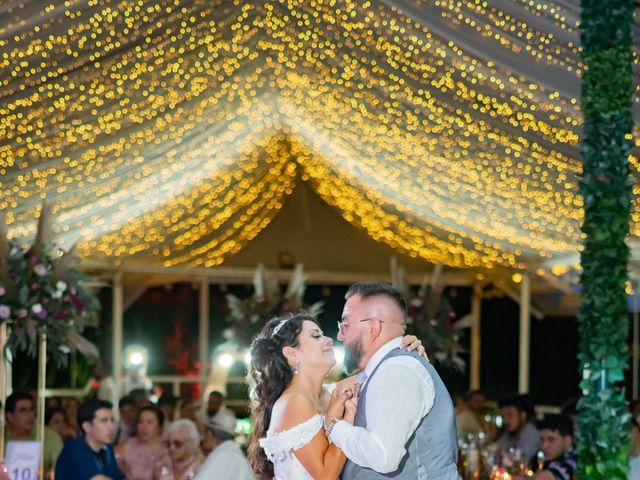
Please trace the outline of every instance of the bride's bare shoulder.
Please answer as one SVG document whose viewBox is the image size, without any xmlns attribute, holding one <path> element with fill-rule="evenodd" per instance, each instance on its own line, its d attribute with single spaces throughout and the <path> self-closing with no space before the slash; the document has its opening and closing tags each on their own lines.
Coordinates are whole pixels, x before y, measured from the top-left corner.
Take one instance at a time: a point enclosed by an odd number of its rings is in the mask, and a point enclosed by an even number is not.
<svg viewBox="0 0 640 480">
<path fill-rule="evenodd" d="M 269 432 L 281 432 L 292 428 L 308 420 L 318 414 L 310 398 L 302 392 L 293 390 L 291 391 L 285 391 L 275 403 L 272 410 L 271 420 L 269 428 Z"/>
</svg>

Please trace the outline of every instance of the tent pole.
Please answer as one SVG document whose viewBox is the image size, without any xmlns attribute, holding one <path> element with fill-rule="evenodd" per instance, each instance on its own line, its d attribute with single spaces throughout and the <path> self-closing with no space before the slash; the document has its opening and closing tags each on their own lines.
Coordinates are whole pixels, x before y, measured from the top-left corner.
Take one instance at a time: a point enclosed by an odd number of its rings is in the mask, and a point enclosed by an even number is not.
<svg viewBox="0 0 640 480">
<path fill-rule="evenodd" d="M 209 354 L 209 316 L 210 314 L 209 281 L 208 277 L 202 277 L 199 289 L 199 373 L 202 389 L 201 394 L 204 398 L 206 386 L 206 380 L 208 372 L 208 366 L 210 361 Z"/>
<path fill-rule="evenodd" d="M 530 277 L 523 273 L 521 282 L 520 311 L 519 353 L 519 373 L 518 392 L 524 394 L 529 392 L 529 368 L 530 346 L 530 318 L 531 292 Z"/>
<path fill-rule="evenodd" d="M 480 373 L 481 351 L 481 315 L 482 293 L 482 287 L 478 284 L 474 284 L 472 292 L 471 315 L 472 315 L 470 349 L 470 389 L 475 390 L 480 389 Z"/>
<path fill-rule="evenodd" d="M 115 384 L 120 388 L 122 379 L 122 362 L 123 340 L 123 297 L 122 272 L 116 272 L 113 278 L 112 305 L 112 318 L 113 322 L 112 329 L 112 363 L 113 369 L 112 374 Z M 123 394 L 126 392 L 120 392 Z"/>
<path fill-rule="evenodd" d="M 636 285 L 633 297 L 633 326 L 632 333 L 633 337 L 632 350 L 632 399 L 637 401 L 639 392 L 639 377 L 640 364 L 639 366 L 640 358 L 640 318 L 638 310 L 639 307 L 638 302 L 638 285 Z"/>
</svg>

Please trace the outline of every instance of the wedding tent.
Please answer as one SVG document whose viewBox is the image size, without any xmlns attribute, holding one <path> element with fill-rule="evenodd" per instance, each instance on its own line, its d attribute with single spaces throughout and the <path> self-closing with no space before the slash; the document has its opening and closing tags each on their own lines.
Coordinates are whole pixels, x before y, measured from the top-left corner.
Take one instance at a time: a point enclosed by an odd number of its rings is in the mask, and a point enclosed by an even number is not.
<svg viewBox="0 0 640 480">
<path fill-rule="evenodd" d="M 48 2 L 6 0 L 0 4 L 0 210 L 12 239 L 30 242 L 44 201 L 52 209 L 57 244 L 65 249 L 77 243 L 85 268 L 109 280 L 113 294 L 113 368 L 118 379 L 122 359 L 124 310 L 149 286 L 185 279 L 199 286 L 199 354 L 202 380 L 209 360 L 209 282 L 248 280 L 259 261 L 283 281 L 300 261 L 310 282 L 337 284 L 371 277 L 413 284 L 438 271 L 442 285 L 472 285 L 470 386 L 480 386 L 480 312 L 484 286 L 490 284 L 520 303 L 518 390 L 529 391 L 529 316 L 576 310 L 583 202 L 578 190 L 582 165 L 578 144 L 581 130 L 579 1 L 505 0 L 467 2 L 455 0 L 258 0 L 75 0 Z M 631 211 L 631 275 L 640 278 L 640 185 L 635 181 Z M 640 141 L 635 126 L 631 159 L 632 176 L 638 177 Z M 638 29 L 634 27 L 634 73 L 638 74 Z M 633 105 L 637 126 L 639 85 L 636 80 Z M 640 368 L 635 356 L 634 379 Z"/>
<path fill-rule="evenodd" d="M 562 288 L 578 261 L 582 201 L 577 191 L 581 166 L 578 145 L 581 122 L 580 104 L 579 6 L 577 1 L 424 2 L 420 0 L 354 1 L 133 1 L 5 2 L 0 5 L 0 207 L 14 239 L 33 237 L 40 204 L 45 200 L 54 208 L 58 243 L 66 247 L 77 242 L 88 264 L 104 267 L 251 267 L 259 258 L 274 263 L 292 257 L 325 271 L 388 269 L 388 256 L 395 252 L 409 271 L 421 271 L 434 263 L 484 276 L 517 269 Z M 635 247 L 640 217 L 636 181 L 630 244 Z M 631 160 L 637 177 L 637 147 Z"/>
</svg>

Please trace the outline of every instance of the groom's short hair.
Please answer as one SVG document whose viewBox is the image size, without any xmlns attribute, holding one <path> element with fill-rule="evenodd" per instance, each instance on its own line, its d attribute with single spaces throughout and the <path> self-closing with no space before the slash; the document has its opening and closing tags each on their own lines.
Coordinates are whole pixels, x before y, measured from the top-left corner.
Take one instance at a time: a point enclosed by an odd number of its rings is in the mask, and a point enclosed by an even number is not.
<svg viewBox="0 0 640 480">
<path fill-rule="evenodd" d="M 407 304 L 402 294 L 391 285 L 383 282 L 359 282 L 354 284 L 350 287 L 345 295 L 345 299 L 347 300 L 353 296 L 358 295 L 363 298 L 368 298 L 376 296 L 385 296 L 393 300 L 403 314 L 403 318 L 406 318 L 407 314 Z"/>
</svg>

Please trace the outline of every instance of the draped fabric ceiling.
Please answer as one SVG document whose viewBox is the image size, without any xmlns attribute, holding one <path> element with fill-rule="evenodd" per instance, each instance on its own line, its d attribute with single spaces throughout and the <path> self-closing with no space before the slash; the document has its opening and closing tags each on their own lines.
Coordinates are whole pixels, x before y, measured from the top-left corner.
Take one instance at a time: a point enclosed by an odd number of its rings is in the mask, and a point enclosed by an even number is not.
<svg viewBox="0 0 640 480">
<path fill-rule="evenodd" d="M 582 121 L 579 105 L 579 2 L 572 0 L 430 0 L 344 1 L 328 0 L 214 1 L 210 0 L 54 1 L 21 0 L 0 3 L 0 210 L 6 217 L 11 238 L 32 238 L 40 205 L 45 198 L 56 214 L 57 239 L 66 247 L 77 241 L 83 256 L 112 263 L 213 267 L 228 262 L 272 222 L 294 191 L 302 182 L 354 227 L 406 256 L 452 267 L 491 271 L 507 268 L 561 276 L 578 262 L 582 202 L 577 190 L 581 165 L 577 144 Z M 632 247 L 639 232 L 640 209 L 636 182 L 633 202 Z M 638 165 L 636 136 L 631 168 L 636 177 Z"/>
</svg>

